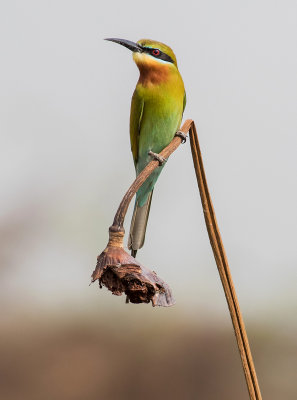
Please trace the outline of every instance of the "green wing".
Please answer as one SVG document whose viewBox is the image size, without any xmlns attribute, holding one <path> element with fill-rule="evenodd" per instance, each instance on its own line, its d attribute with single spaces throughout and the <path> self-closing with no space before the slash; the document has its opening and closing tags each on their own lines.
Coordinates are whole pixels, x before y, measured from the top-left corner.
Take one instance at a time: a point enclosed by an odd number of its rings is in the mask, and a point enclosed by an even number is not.
<svg viewBox="0 0 297 400">
<path fill-rule="evenodd" d="M 183 107 L 183 114 L 186 106 L 186 100 L 187 102 L 186 96 L 186 92 L 184 92 Z"/>
<path fill-rule="evenodd" d="M 138 93 L 136 88 L 135 90 L 132 97 L 130 117 L 130 136 L 132 155 L 133 153 L 134 164 L 136 165 L 138 159 L 139 139 L 141 121 L 143 113 L 144 104 L 144 100 Z"/>
</svg>

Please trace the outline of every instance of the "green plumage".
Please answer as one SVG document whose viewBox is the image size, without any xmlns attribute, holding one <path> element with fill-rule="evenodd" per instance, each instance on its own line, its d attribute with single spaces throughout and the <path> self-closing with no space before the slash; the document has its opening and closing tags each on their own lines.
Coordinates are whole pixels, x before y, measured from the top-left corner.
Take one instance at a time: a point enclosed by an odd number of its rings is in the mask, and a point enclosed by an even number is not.
<svg viewBox="0 0 297 400">
<path fill-rule="evenodd" d="M 184 109 L 186 104 L 186 96 L 183 81 L 178 70 L 176 57 L 171 48 L 165 44 L 148 39 L 143 39 L 135 43 L 125 39 L 108 38 L 108 40 L 124 46 L 133 52 L 133 58 L 140 71 L 140 76 L 132 98 L 130 120 L 130 131 L 131 147 L 137 176 L 152 159 L 148 152 L 158 153 L 170 143 L 180 126 Z M 154 186 L 164 166 L 159 166 L 150 176 L 139 189 L 136 195 L 136 200 L 130 230 L 128 246 L 132 249 L 132 255 L 135 257 L 137 250 L 143 246 Z"/>
<path fill-rule="evenodd" d="M 173 62 L 166 62 L 156 59 L 150 55 L 136 53 L 134 59 L 140 70 L 140 77 L 132 98 L 130 121 L 130 129 L 131 147 L 133 155 L 136 172 L 137 176 L 152 159 L 152 156 L 148 155 L 149 151 L 158 153 L 169 144 L 180 126 L 186 101 L 184 86 L 181 76 L 178 70 L 175 55 L 169 47 L 161 43 L 148 40 L 142 40 L 137 43 L 153 49 L 158 49 L 171 57 Z M 138 191 L 136 195 L 135 207 L 130 230 L 129 247 L 136 250 L 143 245 L 153 188 L 164 166 L 164 165 L 157 168 L 144 183 Z"/>
<path fill-rule="evenodd" d="M 180 126 L 184 107 L 184 91 L 177 94 L 173 82 L 170 84 L 161 84 L 150 87 L 143 87 L 141 83 L 138 83 L 132 98 L 130 127 L 131 131 L 131 137 L 137 136 L 137 157 L 134 159 L 137 176 L 141 171 L 153 158 L 147 153 L 151 152 L 158 153 L 169 144 Z M 151 175 L 138 191 L 136 198 L 140 207 L 144 205 L 150 192 L 153 188 L 156 181 L 164 166 L 159 166 Z M 131 140 L 132 148 L 134 142 Z"/>
</svg>

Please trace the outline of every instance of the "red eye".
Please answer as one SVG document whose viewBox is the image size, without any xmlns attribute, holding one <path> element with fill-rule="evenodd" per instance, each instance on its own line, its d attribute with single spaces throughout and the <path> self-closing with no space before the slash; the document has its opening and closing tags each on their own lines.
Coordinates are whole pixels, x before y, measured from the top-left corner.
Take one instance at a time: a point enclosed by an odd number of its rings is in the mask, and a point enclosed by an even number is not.
<svg viewBox="0 0 297 400">
<path fill-rule="evenodd" d="M 160 54 L 160 50 L 156 49 L 155 48 L 152 52 L 153 55 L 155 56 L 159 56 Z"/>
</svg>

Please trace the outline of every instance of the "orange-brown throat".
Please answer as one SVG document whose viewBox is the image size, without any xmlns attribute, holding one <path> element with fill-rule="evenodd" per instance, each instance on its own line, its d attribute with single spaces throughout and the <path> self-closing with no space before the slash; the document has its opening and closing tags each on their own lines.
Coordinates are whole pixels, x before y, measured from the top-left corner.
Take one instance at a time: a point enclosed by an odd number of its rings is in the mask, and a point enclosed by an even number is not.
<svg viewBox="0 0 297 400">
<path fill-rule="evenodd" d="M 170 67 L 172 68 L 171 64 L 161 62 L 146 54 L 140 53 L 134 53 L 133 58 L 138 67 L 140 72 L 139 83 L 144 86 L 157 85 L 164 83 L 169 79 L 170 73 Z"/>
<path fill-rule="evenodd" d="M 139 63 L 138 66 L 140 72 L 139 83 L 140 83 L 144 86 L 153 85 L 158 85 L 167 81 L 169 77 L 169 66 L 165 65 L 161 66 L 154 63 L 149 64 L 145 63 Z"/>
</svg>

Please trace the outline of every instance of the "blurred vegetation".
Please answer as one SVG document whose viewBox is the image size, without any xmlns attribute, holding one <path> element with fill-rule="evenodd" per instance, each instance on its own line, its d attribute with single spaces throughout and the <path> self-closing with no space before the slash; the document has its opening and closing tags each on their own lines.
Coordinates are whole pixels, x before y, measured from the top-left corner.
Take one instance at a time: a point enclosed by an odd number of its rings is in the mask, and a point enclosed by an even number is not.
<svg viewBox="0 0 297 400">
<path fill-rule="evenodd" d="M 152 324 L 149 319 L 145 324 L 140 317 L 140 324 L 131 324 L 120 317 L 102 314 L 100 320 L 93 321 L 87 318 L 64 321 L 57 319 L 47 320 L 42 317 L 37 321 L 20 321 L 12 327 L 5 326 L 0 332 L 0 365 L 1 387 L 0 398 L 4 400 L 37 400 L 44 399 L 69 400 L 84 399 L 93 400 L 104 399 L 108 400 L 129 399 L 218 399 L 222 400 L 239 399 L 248 399 L 244 378 L 232 328 L 217 328 L 216 324 L 202 323 L 199 328 L 193 321 L 181 318 L 162 325 L 161 318 L 156 314 L 158 323 Z M 249 332 L 263 398 L 272 400 L 281 399 L 296 399 L 297 393 L 295 382 L 297 349 L 295 335 L 287 336 L 286 340 L 267 334 L 267 328 L 253 327 Z"/>
</svg>

